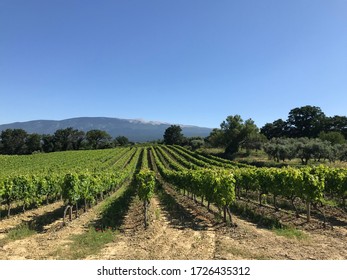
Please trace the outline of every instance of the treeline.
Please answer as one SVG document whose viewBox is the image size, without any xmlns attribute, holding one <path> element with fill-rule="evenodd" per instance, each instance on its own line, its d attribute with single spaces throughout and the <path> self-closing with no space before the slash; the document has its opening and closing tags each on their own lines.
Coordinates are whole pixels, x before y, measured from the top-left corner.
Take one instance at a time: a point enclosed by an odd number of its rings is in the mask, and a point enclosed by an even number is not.
<svg viewBox="0 0 347 280">
<path fill-rule="evenodd" d="M 225 149 L 224 155 L 229 158 L 234 158 L 242 148 L 249 154 L 251 150 L 259 150 L 263 149 L 270 157 L 277 161 L 284 160 L 290 160 L 294 158 L 300 158 L 303 164 L 307 164 L 310 159 L 335 161 L 338 160 L 347 160 L 347 117 L 343 116 L 339 116 L 327 117 L 319 107 L 310 105 L 292 109 L 289 113 L 286 121 L 279 119 L 265 125 L 259 129 L 251 118 L 245 121 L 239 115 L 229 116 L 221 124 L 219 129 L 215 128 L 205 140 L 207 146 L 214 147 L 221 147 Z"/>
<path fill-rule="evenodd" d="M 334 163 L 336 160 L 347 161 L 347 146 L 346 142 L 347 136 L 347 117 L 343 116 L 339 116 L 327 117 L 319 107 L 311 106 L 303 106 L 305 107 L 295 108 L 290 111 L 286 121 L 279 119 L 271 123 L 267 123 L 260 129 L 260 133 L 270 140 L 262 146 L 267 155 L 277 161 L 281 161 L 290 160 L 296 158 L 301 158 L 302 164 L 306 164 L 312 159 L 316 161 L 327 160 Z"/>
<path fill-rule="evenodd" d="M 332 117 L 327 117 L 320 107 L 312 106 L 302 106 L 304 107 L 294 108 L 289 112 L 287 120 L 285 121 L 281 119 L 275 120 L 274 122 L 265 124 L 259 131 L 269 139 L 282 137 L 295 138 L 305 137 L 310 138 L 317 138 L 321 133 L 335 132 L 339 133 L 347 140 L 347 116 L 340 116 L 336 115 Z"/>
<path fill-rule="evenodd" d="M 268 156 L 278 162 L 281 161 L 291 160 L 295 158 L 301 159 L 302 164 L 306 165 L 310 159 L 319 162 L 327 160 L 330 162 L 334 162 L 338 160 L 343 161 L 347 161 L 347 144 L 333 144 L 329 141 L 325 141 L 319 138 L 309 138 L 306 137 L 302 138 L 273 138 L 268 142 L 263 145 L 264 150 Z"/>
<path fill-rule="evenodd" d="M 128 139 L 124 136 L 119 136 L 113 139 L 107 132 L 100 130 L 91 130 L 87 132 L 81 131 L 71 127 L 63 129 L 58 129 L 53 135 L 49 134 L 40 135 L 35 133 L 31 134 L 22 129 L 8 129 L 1 132 L 0 137 L 0 153 L 3 154 L 14 155 L 31 154 L 35 152 L 45 152 L 47 153 L 52 152 L 72 150 L 103 149 L 126 145 L 130 143 Z"/>
</svg>

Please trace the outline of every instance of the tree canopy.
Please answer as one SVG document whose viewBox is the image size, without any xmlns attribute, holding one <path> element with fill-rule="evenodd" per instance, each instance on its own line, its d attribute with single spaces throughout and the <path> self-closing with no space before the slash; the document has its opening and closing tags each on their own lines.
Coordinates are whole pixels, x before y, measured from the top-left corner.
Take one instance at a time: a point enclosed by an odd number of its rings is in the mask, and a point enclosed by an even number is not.
<svg viewBox="0 0 347 280">
<path fill-rule="evenodd" d="M 182 129 L 180 126 L 176 125 L 172 125 L 166 129 L 164 133 L 164 143 L 168 145 L 180 144 L 182 143 L 184 139 L 184 135 L 182 133 Z"/>
<path fill-rule="evenodd" d="M 112 138 L 106 131 L 98 130 L 91 130 L 86 133 L 86 137 L 87 145 L 88 145 L 93 149 L 99 149 L 109 147 L 111 142 Z"/>
<path fill-rule="evenodd" d="M 91 130 L 86 133 L 83 131 L 68 127 L 68 128 L 56 130 L 53 135 L 42 135 L 34 133 L 30 134 L 22 129 L 7 129 L 1 132 L 0 137 L 0 153 L 13 155 L 16 154 L 30 154 L 34 152 L 52 152 L 72 150 L 91 149 L 101 149 L 110 148 L 115 145 L 125 145 L 129 143 L 129 140 L 123 136 L 118 137 L 113 141 L 112 137 L 105 131 L 99 130 Z"/>
<path fill-rule="evenodd" d="M 347 117 L 339 116 L 327 117 L 319 107 L 306 105 L 308 106 L 298 107 L 293 109 L 289 112 L 287 120 L 278 119 L 271 123 L 267 123 L 261 128 L 260 132 L 269 139 L 283 137 L 298 138 L 302 137 L 315 138 L 319 136 L 321 132 L 339 132 L 347 139 Z"/>
<path fill-rule="evenodd" d="M 220 129 L 214 129 L 211 133 L 207 140 L 212 146 L 221 147 L 225 147 L 225 155 L 231 156 L 238 152 L 241 145 L 245 144 L 248 148 L 252 145 L 250 142 L 255 139 L 260 140 L 255 136 L 260 132 L 252 119 L 245 120 L 244 122 L 240 115 L 235 115 L 233 116 L 228 116 L 225 121 L 221 122 Z"/>
</svg>

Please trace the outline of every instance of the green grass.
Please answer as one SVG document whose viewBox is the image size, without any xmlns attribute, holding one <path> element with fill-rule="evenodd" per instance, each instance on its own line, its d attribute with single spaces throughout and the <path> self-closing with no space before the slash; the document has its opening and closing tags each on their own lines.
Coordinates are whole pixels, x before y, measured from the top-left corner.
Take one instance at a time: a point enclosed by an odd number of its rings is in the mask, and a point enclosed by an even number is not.
<svg viewBox="0 0 347 280">
<path fill-rule="evenodd" d="M 91 255 L 96 255 L 106 244 L 114 241 L 118 233 L 118 227 L 122 224 L 124 217 L 127 213 L 130 202 L 134 194 L 134 189 L 132 185 L 125 184 L 115 193 L 106 199 L 99 205 L 97 207 L 100 212 L 100 216 L 99 220 L 95 221 L 90 225 L 88 230 L 84 233 L 72 236 L 67 246 L 61 247 L 51 255 L 56 259 L 63 259 L 74 260 L 83 259 Z"/>
<path fill-rule="evenodd" d="M 37 233 L 35 230 L 31 229 L 27 223 L 24 223 L 10 230 L 9 231 L 3 239 L 0 239 L 0 246 L 3 246 L 8 243 L 14 241 L 18 240 L 23 239 Z"/>
<path fill-rule="evenodd" d="M 160 217 L 161 213 L 161 212 L 160 208 L 156 208 L 155 211 L 155 217 L 157 221 Z"/>
<path fill-rule="evenodd" d="M 89 255 L 95 254 L 101 250 L 104 246 L 104 245 L 113 241 L 117 233 L 117 232 L 113 231 L 110 229 L 105 230 L 95 229 L 94 227 L 90 227 L 88 231 L 84 234 L 76 235 L 71 238 L 72 242 L 70 246 L 68 251 L 64 252 L 62 258 L 65 259 L 73 259 L 71 260 L 81 259 Z"/>
<path fill-rule="evenodd" d="M 291 227 L 287 227 L 289 228 L 276 228 L 272 229 L 273 232 L 278 235 L 281 236 L 291 239 L 305 240 L 308 239 L 308 235 L 302 231 Z"/>
</svg>

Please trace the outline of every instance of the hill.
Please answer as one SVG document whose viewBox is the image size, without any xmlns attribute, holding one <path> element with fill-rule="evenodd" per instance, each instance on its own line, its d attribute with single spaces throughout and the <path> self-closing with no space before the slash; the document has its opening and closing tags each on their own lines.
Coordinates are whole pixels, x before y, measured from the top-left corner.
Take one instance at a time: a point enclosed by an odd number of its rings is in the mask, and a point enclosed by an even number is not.
<svg viewBox="0 0 347 280">
<path fill-rule="evenodd" d="M 161 139 L 165 131 L 171 124 L 167 123 L 148 121 L 137 119 L 124 119 L 100 117 L 81 117 L 79 118 L 74 118 L 56 121 L 54 120 L 36 120 L 25 122 L 18 122 L 0 125 L 0 131 L 8 129 L 23 129 L 29 133 L 48 134 L 53 134 L 56 130 L 71 127 L 75 129 L 81 130 L 86 132 L 93 129 L 97 129 L 107 131 L 112 137 L 125 136 L 131 141 L 138 142 L 143 142 Z M 209 135 L 212 130 L 209 128 L 186 125 L 181 125 L 183 134 L 187 137 L 200 136 L 205 137 Z"/>
</svg>

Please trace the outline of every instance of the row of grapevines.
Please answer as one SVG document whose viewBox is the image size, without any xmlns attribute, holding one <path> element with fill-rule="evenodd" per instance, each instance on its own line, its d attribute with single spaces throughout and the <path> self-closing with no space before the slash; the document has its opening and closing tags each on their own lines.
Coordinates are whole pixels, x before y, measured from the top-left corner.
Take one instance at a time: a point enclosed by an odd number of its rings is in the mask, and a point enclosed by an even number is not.
<svg viewBox="0 0 347 280">
<path fill-rule="evenodd" d="M 163 150 L 161 146 L 157 146 L 154 148 L 158 151 L 159 157 L 161 156 L 166 162 L 168 166 L 172 169 L 178 171 L 187 169 L 184 167 L 176 161 L 170 156 L 165 152 Z"/>
<path fill-rule="evenodd" d="M 62 196 L 65 202 L 69 205 L 76 205 L 76 209 L 78 206 L 78 201 L 84 201 L 85 208 L 88 203 L 92 203 L 99 198 L 103 199 L 104 195 L 113 191 L 123 184 L 125 180 L 131 178 L 135 170 L 141 151 L 140 149 L 137 149 L 135 153 L 132 157 L 130 161 L 124 169 L 120 171 L 116 172 L 110 171 L 112 172 L 91 173 L 87 172 L 75 173 L 69 173 L 64 176 L 62 187 Z"/>
<path fill-rule="evenodd" d="M 144 227 L 147 228 L 148 226 L 148 208 L 149 210 L 150 201 L 154 194 L 154 191 L 156 182 L 155 173 L 151 170 L 149 169 L 148 158 L 148 152 L 147 148 L 144 148 L 142 154 L 141 170 L 135 175 L 135 179 L 137 190 L 137 194 L 139 198 L 143 203 L 144 221 Z"/>
<path fill-rule="evenodd" d="M 216 168 L 233 169 L 239 167 L 249 167 L 248 165 L 233 163 L 228 160 L 228 163 L 217 161 L 213 159 L 208 158 L 202 155 L 188 150 L 180 146 L 173 145 L 175 146 L 168 145 L 170 146 L 165 146 L 165 151 L 167 152 L 166 157 L 170 157 L 172 161 L 180 163 L 187 168 L 192 169 L 207 168 L 211 169 Z M 179 170 L 175 165 L 172 169 Z M 168 155 L 169 153 L 172 157 L 172 158 Z"/>
<path fill-rule="evenodd" d="M 0 162 L 2 167 L 0 171 L 0 177 L 11 175 L 34 174 L 39 174 L 52 172 L 66 172 L 84 169 L 95 170 L 93 171 L 107 169 L 112 164 L 111 160 L 116 159 L 125 151 L 130 148 L 117 148 L 117 149 L 83 151 L 71 151 L 43 154 L 24 155 L 16 156 L 0 156 Z"/>
<path fill-rule="evenodd" d="M 7 213 L 10 217 L 11 209 L 12 205 L 16 202 L 21 202 L 24 212 L 27 207 L 32 205 L 39 206 L 44 202 L 48 203 L 49 199 L 57 199 L 60 195 L 61 190 L 60 186 L 61 178 L 58 174 L 53 173 L 49 175 L 22 175 L 8 176 L 0 180 L 0 202 L 7 204 Z"/>
<path fill-rule="evenodd" d="M 230 170 L 214 169 L 204 169 L 192 170 L 174 171 L 167 169 L 160 161 L 154 149 L 152 149 L 153 156 L 158 169 L 165 181 L 173 185 L 184 192 L 188 192 L 198 197 L 201 197 L 202 203 L 205 198 L 209 208 L 211 203 L 213 203 L 218 207 L 224 211 L 224 220 L 226 220 L 226 214 L 228 214 L 230 220 L 232 223 L 232 218 L 229 205 L 235 200 L 235 179 Z"/>
<path fill-rule="evenodd" d="M 289 168 L 280 169 L 274 168 L 250 168 L 232 169 L 229 173 L 235 180 L 236 191 L 240 194 L 241 190 L 254 191 L 259 193 L 259 201 L 262 202 L 262 195 L 272 194 L 274 200 L 274 204 L 277 209 L 276 198 L 279 196 L 285 197 L 291 201 L 298 215 L 294 202 L 297 197 L 307 204 L 307 220 L 310 221 L 310 215 L 311 205 L 317 205 L 317 202 L 323 201 L 325 187 L 328 183 L 330 192 L 338 193 L 344 197 L 346 193 L 344 177 L 346 173 L 340 172 L 337 176 L 331 176 L 330 172 L 336 175 L 336 171 L 319 170 L 318 168 L 303 168 L 305 169 Z M 219 192 L 213 188 L 212 180 L 198 180 L 210 175 L 213 170 L 207 169 L 176 171 L 167 170 L 157 159 L 156 161 L 159 170 L 165 179 L 176 186 L 201 197 L 205 197 L 210 203 L 211 199 L 208 190 L 215 194 Z M 227 172 L 224 170 L 214 170 L 214 172 Z M 218 205 L 214 199 L 212 201 Z M 335 186 L 330 182 L 334 182 Z M 204 188 L 203 184 L 206 184 Z"/>
<path fill-rule="evenodd" d="M 172 147 L 177 151 L 181 151 L 181 153 L 187 154 L 200 160 L 210 165 L 211 166 L 216 166 L 221 167 L 226 169 L 230 168 L 241 167 L 248 167 L 250 166 L 244 164 L 233 162 L 228 160 L 213 156 L 202 154 L 195 152 L 193 152 L 181 146 L 175 145 Z"/>
<path fill-rule="evenodd" d="M 171 157 L 185 168 L 188 169 L 200 169 L 201 167 L 187 160 L 183 157 L 179 156 L 176 152 L 168 148 L 168 146 L 161 146 L 163 151 L 169 155 Z"/>
<path fill-rule="evenodd" d="M 106 157 L 106 153 L 91 153 L 100 156 L 93 159 L 90 156 L 90 151 L 86 151 L 85 155 L 88 160 L 82 159 L 72 171 L 67 173 L 61 169 L 51 172 L 52 164 L 48 171 L 40 169 L 37 164 L 37 170 L 35 170 L 29 175 L 14 173 L 0 176 L 0 205 L 3 204 L 7 205 L 7 212 L 9 217 L 13 204 L 22 205 L 23 211 L 30 206 L 39 206 L 44 202 L 48 203 L 48 201 L 62 196 L 67 202 L 72 203 L 78 200 L 84 200 L 86 205 L 87 203 L 92 204 L 96 199 L 98 193 L 101 197 L 103 193 L 111 190 L 113 186 L 124 180 L 128 175 L 133 173 L 135 169 L 129 171 L 127 167 L 123 171 L 118 172 L 121 168 L 113 164 L 108 164 L 111 159 L 110 155 Z M 120 162 L 122 169 L 128 161 L 130 157 L 136 159 L 134 156 L 136 152 L 128 150 L 124 153 L 125 149 L 114 149 L 107 152 L 117 158 L 117 163 Z M 83 155 L 83 151 L 79 151 L 78 155 Z M 107 162 L 108 169 L 106 170 L 105 162 Z M 24 161 L 28 159 L 21 157 Z M 118 170 L 116 174 L 114 170 Z M 88 171 L 89 169 L 94 171 Z"/>
<path fill-rule="evenodd" d="M 347 170 L 342 168 L 333 168 L 322 165 L 311 168 L 311 173 L 315 174 L 323 178 L 325 184 L 325 188 L 324 190 L 326 195 L 333 198 L 342 199 L 343 206 L 346 206 L 347 190 Z"/>
<path fill-rule="evenodd" d="M 312 203 L 315 204 L 318 202 L 322 201 L 324 194 L 324 181 L 321 176 L 312 173 L 310 168 L 303 169 L 291 168 L 277 169 L 279 168 L 244 168 L 233 171 L 236 178 L 237 194 L 242 190 L 246 190 L 246 192 L 250 190 L 255 191 L 259 193 L 259 201 L 261 205 L 263 195 L 271 194 L 274 199 L 274 205 L 277 209 L 276 199 L 279 195 L 290 200 L 298 216 L 298 212 L 293 201 L 297 198 L 299 198 L 307 204 L 307 220 L 310 221 L 310 208 Z"/>
<path fill-rule="evenodd" d="M 138 151 L 138 149 L 134 148 L 129 148 L 131 149 L 127 149 L 127 151 L 119 158 L 110 166 L 109 170 L 116 171 L 122 170 L 123 168 L 127 166 L 130 161 L 131 163 L 131 161 Z"/>
<path fill-rule="evenodd" d="M 214 168 L 210 164 L 204 161 L 199 159 L 194 155 L 194 156 L 181 149 L 180 149 L 175 146 L 170 146 L 172 145 L 168 146 L 167 145 L 167 149 L 172 152 L 174 152 L 178 157 L 185 158 L 183 159 L 201 168 Z"/>
</svg>

